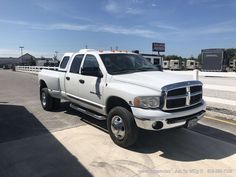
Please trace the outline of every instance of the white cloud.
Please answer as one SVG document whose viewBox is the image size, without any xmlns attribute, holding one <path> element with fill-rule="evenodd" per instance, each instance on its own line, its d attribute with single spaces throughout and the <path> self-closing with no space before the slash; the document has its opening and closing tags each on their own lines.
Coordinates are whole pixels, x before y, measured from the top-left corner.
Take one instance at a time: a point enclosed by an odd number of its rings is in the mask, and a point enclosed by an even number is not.
<svg viewBox="0 0 236 177">
<path fill-rule="evenodd" d="M 54 30 L 68 30 L 81 31 L 100 32 L 111 33 L 115 34 L 130 35 L 134 35 L 136 36 L 149 38 L 156 37 L 158 34 L 155 32 L 150 30 L 144 29 L 140 29 L 133 27 L 127 27 L 108 25 L 84 25 L 66 24 L 53 24 L 45 26 L 44 24 L 41 28 L 39 28 L 37 29 Z"/>
<path fill-rule="evenodd" d="M 142 37 L 151 38 L 157 37 L 158 35 L 157 33 L 151 30 L 143 29 L 138 29 L 133 27 L 129 28 L 122 27 L 118 26 L 112 26 L 104 25 L 106 26 L 102 26 L 95 31 L 100 32 L 107 32 L 117 34 L 129 35 L 133 35 Z"/>
<path fill-rule="evenodd" d="M 10 20 L 0 19 L 0 23 L 4 23 L 16 25 L 28 25 L 30 24 L 24 21 L 18 21 Z"/>
<path fill-rule="evenodd" d="M 211 3 L 217 0 L 188 0 L 188 2 L 187 0 L 188 4 L 193 5 L 205 3 Z"/>
<path fill-rule="evenodd" d="M 220 23 L 219 23 L 203 26 L 193 27 L 189 28 L 185 28 L 183 27 L 167 33 L 170 37 L 171 34 L 173 37 L 184 38 L 194 38 L 196 39 L 200 37 L 209 37 L 213 35 L 221 36 L 220 35 L 220 34 L 224 34 L 224 36 L 230 33 L 236 33 L 236 20 L 230 20 L 232 21 L 228 21 Z"/>
<path fill-rule="evenodd" d="M 130 7 L 126 9 L 126 13 L 129 14 L 138 15 L 136 14 L 141 14 L 144 12 L 140 9 L 135 9 Z"/>
<path fill-rule="evenodd" d="M 225 33 L 223 34 L 229 33 L 236 32 L 236 20 L 228 20 L 230 21 L 225 21 L 223 22 L 210 25 L 209 25 L 202 27 L 197 28 L 195 31 L 201 34 L 221 34 Z"/>
<path fill-rule="evenodd" d="M 160 23 L 154 24 L 156 23 L 152 23 L 151 25 L 157 28 L 167 30 L 169 30 L 176 31 L 180 29 L 176 27 L 171 25 Z"/>
<path fill-rule="evenodd" d="M 144 1 L 140 0 L 126 0 L 128 1 L 121 0 L 123 1 L 107 0 L 105 6 L 105 11 L 108 11 L 106 12 L 111 13 L 118 16 L 125 16 L 126 14 L 129 15 L 135 15 L 142 14 L 144 13 L 144 9 L 142 5 L 143 5 Z"/>
<path fill-rule="evenodd" d="M 120 11 L 120 7 L 119 6 L 115 1 L 111 0 L 109 0 L 105 6 L 105 10 L 108 12 L 113 13 L 118 13 Z"/>
<path fill-rule="evenodd" d="M 140 27 L 130 27 L 118 26 L 103 24 L 90 24 L 86 25 L 74 24 L 65 23 L 47 24 L 34 24 L 26 22 L 11 21 L 7 20 L 1 20 L 0 18 L 0 23 L 8 23 L 16 25 L 22 25 L 27 27 L 31 29 L 38 30 L 59 30 L 78 31 L 98 32 L 112 33 L 115 34 L 129 35 L 142 37 L 149 38 L 154 38 L 158 36 L 159 34 L 156 32 L 148 29 L 144 29 Z"/>
<path fill-rule="evenodd" d="M 50 30 L 67 30 L 82 31 L 88 30 L 90 29 L 92 25 L 76 25 L 63 23 L 61 24 L 53 24 L 47 25 L 49 26 L 45 28 L 47 29 L 48 28 Z"/>
<path fill-rule="evenodd" d="M 7 56 L 15 57 L 19 57 L 20 55 L 20 50 L 14 49 L 2 49 L 4 48 L 0 49 L 0 57 L 4 57 L 6 56 L 9 57 Z"/>
</svg>

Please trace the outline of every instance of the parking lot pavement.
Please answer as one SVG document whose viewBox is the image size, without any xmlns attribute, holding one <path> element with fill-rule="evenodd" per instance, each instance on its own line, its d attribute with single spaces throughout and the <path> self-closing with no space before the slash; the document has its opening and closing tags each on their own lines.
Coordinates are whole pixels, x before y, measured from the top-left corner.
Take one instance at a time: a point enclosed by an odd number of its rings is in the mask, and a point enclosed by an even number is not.
<svg viewBox="0 0 236 177">
<path fill-rule="evenodd" d="M 16 136 L 22 136 L 15 132 L 11 133 L 11 126 L 18 127 L 20 132 L 21 130 L 25 137 L 26 136 L 32 134 L 32 132 L 39 132 L 37 134 L 42 132 L 38 127 L 34 120 L 36 120 L 42 124 L 47 130 L 51 131 L 56 131 L 78 126 L 85 125 L 78 117 L 74 111 L 68 108 L 69 107 L 68 103 L 63 102 L 60 109 L 54 112 L 47 112 L 43 110 L 40 103 L 37 76 L 26 73 L 21 73 L 9 71 L 1 70 L 0 73 L 0 123 L 0 132 L 5 131 L 9 138 L 0 136 L 0 142 L 4 140 L 1 139 L 12 139 Z M 7 123 L 4 118 L 8 117 Z M 28 130 L 27 127 L 31 127 L 31 130 Z"/>
<path fill-rule="evenodd" d="M 100 177 L 121 176 L 136 176 L 140 177 L 161 176 L 236 176 L 236 137 L 233 130 L 235 126 L 230 127 L 218 121 L 204 118 L 199 125 L 190 130 L 184 129 L 177 129 L 155 132 L 141 131 L 137 145 L 129 149 L 124 149 L 117 146 L 112 142 L 107 132 L 105 121 L 98 121 L 72 110 L 68 108 L 68 103 L 63 103 L 61 109 L 56 112 L 47 112 L 42 109 L 39 101 L 37 81 L 37 77 L 29 74 L 0 70 L 0 164 L 0 177 L 39 177 L 48 176 L 52 177 L 65 176 L 96 176 Z"/>
<path fill-rule="evenodd" d="M 182 176 L 186 175 L 191 176 L 235 176 L 236 150 L 236 146 L 217 139 L 184 129 L 159 132 L 145 132 L 141 133 L 140 140 L 136 146 L 130 149 L 124 149 L 117 146 L 112 142 L 108 134 L 90 125 L 86 125 L 52 133 L 10 142 L 6 143 L 0 144 L 0 176 L 5 177 L 22 176 L 26 177 L 43 176 L 94 176 L 98 177 L 125 176 L 137 176 L 141 177 L 160 176 Z"/>
</svg>

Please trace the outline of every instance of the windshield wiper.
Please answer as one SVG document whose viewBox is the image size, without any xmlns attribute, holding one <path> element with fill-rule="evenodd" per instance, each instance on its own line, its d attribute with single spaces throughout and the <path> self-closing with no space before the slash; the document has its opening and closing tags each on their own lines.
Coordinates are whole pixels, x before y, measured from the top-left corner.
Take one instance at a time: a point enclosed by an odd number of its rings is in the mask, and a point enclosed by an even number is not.
<svg viewBox="0 0 236 177">
<path fill-rule="evenodd" d="M 157 68 L 149 67 L 145 67 L 141 68 L 138 68 L 135 70 L 140 71 L 158 71 L 158 69 Z"/>
<path fill-rule="evenodd" d="M 136 71 L 136 69 L 126 69 L 128 70 L 124 70 L 112 71 L 112 74 L 123 74 L 132 73 Z"/>
</svg>

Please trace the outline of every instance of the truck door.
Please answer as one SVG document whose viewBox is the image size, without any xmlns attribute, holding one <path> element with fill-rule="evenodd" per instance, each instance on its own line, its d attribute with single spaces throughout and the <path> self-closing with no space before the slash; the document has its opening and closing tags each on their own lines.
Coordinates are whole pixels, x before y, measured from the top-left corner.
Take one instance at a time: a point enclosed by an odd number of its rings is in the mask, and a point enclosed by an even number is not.
<svg viewBox="0 0 236 177">
<path fill-rule="evenodd" d="M 74 57 L 72 63 L 71 61 L 70 69 L 69 67 L 65 76 L 65 88 L 66 94 L 70 99 L 75 100 L 79 93 L 79 88 L 80 84 L 79 81 L 80 76 L 79 71 L 80 73 L 80 67 L 84 56 L 83 54 L 79 54 Z"/>
<path fill-rule="evenodd" d="M 105 79 L 104 77 L 100 77 L 83 74 L 81 75 L 80 76 L 80 86 L 79 96 L 83 102 L 83 106 L 85 106 L 90 109 L 95 110 L 98 112 L 102 112 L 104 107 L 103 104 L 102 93 L 103 95 L 103 88 L 105 83 Z M 96 57 L 92 55 L 88 54 L 85 57 L 81 71 L 86 69 L 89 70 L 93 70 L 93 68 L 99 68 L 99 65 Z"/>
</svg>

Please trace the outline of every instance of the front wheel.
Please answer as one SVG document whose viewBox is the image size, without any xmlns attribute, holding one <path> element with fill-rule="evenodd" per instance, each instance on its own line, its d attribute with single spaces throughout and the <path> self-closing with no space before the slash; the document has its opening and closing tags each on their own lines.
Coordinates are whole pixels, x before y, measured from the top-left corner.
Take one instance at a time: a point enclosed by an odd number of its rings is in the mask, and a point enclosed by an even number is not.
<svg viewBox="0 0 236 177">
<path fill-rule="evenodd" d="M 131 112 L 126 109 L 122 107 L 115 107 L 109 112 L 108 116 L 107 125 L 110 136 L 114 143 L 122 147 L 124 147 L 126 148 L 131 146 L 134 145 L 138 137 L 138 127 L 137 127 L 133 116 Z"/>
</svg>

